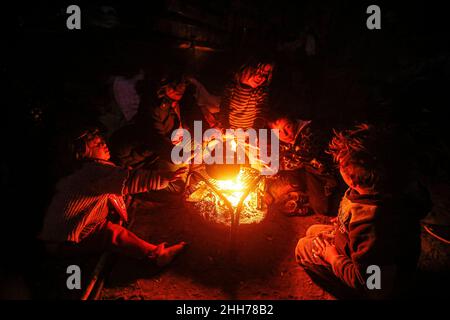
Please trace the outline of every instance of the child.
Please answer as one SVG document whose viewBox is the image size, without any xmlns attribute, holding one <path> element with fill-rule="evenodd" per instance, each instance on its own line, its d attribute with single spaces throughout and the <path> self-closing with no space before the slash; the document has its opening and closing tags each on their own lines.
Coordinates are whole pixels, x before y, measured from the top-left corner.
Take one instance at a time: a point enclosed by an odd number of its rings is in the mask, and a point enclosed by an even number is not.
<svg viewBox="0 0 450 320">
<path fill-rule="evenodd" d="M 243 65 L 235 75 L 233 80 L 226 88 L 220 106 L 222 122 L 221 124 L 225 129 L 228 128 L 236 129 L 240 128 L 245 130 L 249 128 L 259 129 L 265 126 L 266 116 L 268 105 L 268 89 L 271 82 L 273 69 L 273 63 L 253 60 Z"/>
<path fill-rule="evenodd" d="M 57 185 L 55 194 L 45 216 L 41 238 L 46 243 L 46 247 L 54 254 L 81 253 L 90 253 L 106 251 L 112 251 L 142 260 L 152 261 L 161 267 L 167 265 L 185 246 L 184 241 L 165 249 L 165 244 L 154 245 L 143 240 L 130 231 L 110 220 L 111 212 L 125 222 L 128 218 L 123 196 L 130 194 L 142 193 L 151 190 L 159 190 L 165 188 L 170 182 L 178 179 L 183 172 L 179 170 L 175 172 L 159 175 L 152 171 L 138 170 L 129 171 L 116 166 L 111 162 L 108 148 L 97 129 L 87 129 L 72 142 L 73 155 L 79 167 L 74 173 L 61 179 Z"/>
<path fill-rule="evenodd" d="M 169 141 L 174 130 L 179 128 L 183 128 L 180 106 L 180 101 L 183 97 L 187 86 L 187 80 L 181 75 L 174 78 L 165 78 L 161 80 L 157 94 L 159 101 L 158 106 L 154 106 L 152 112 L 153 124 L 154 128 L 161 138 L 166 139 Z M 176 145 L 179 141 L 170 141 Z"/>
<path fill-rule="evenodd" d="M 296 207 L 294 215 L 304 215 L 310 213 L 328 214 L 330 199 L 333 190 L 336 185 L 335 179 L 325 164 L 324 152 L 318 137 L 319 130 L 312 130 L 311 121 L 300 120 L 300 119 L 295 120 L 287 116 L 274 116 L 268 123 L 270 128 L 279 130 L 278 136 L 280 141 L 280 168 L 281 172 L 293 180 L 297 186 L 296 191 L 306 195 L 297 200 L 298 204 Z M 274 197 L 278 199 L 284 199 L 281 197 Z"/>
<path fill-rule="evenodd" d="M 408 165 L 412 161 L 405 158 L 406 140 L 402 140 L 400 135 L 364 124 L 350 130 L 336 134 L 330 145 L 330 152 L 337 163 L 343 180 L 349 187 L 342 199 L 337 217 L 334 221 L 334 225 L 313 225 L 306 231 L 306 237 L 300 239 L 295 251 L 297 262 L 305 268 L 308 273 L 324 283 L 328 284 L 328 290 L 338 296 L 353 297 L 405 297 L 414 282 L 414 273 L 420 250 L 420 221 L 430 209 L 430 202 L 428 193 L 414 178 Z M 381 290 L 370 290 L 365 283 L 371 274 L 367 268 L 373 264 L 381 269 Z"/>
</svg>

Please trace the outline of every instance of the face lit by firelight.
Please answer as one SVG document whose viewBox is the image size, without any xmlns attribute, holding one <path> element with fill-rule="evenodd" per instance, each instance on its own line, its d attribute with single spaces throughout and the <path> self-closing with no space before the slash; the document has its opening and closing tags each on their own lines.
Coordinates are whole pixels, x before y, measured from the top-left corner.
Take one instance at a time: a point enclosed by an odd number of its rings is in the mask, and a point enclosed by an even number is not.
<svg viewBox="0 0 450 320">
<path fill-rule="evenodd" d="M 178 83 L 171 83 L 165 86 L 165 93 L 167 97 L 168 97 L 172 100 L 177 101 L 181 100 L 185 92 L 186 88 L 186 84 L 185 82 L 182 82 Z"/>
<path fill-rule="evenodd" d="M 249 67 L 244 70 L 241 76 L 241 83 L 245 84 L 253 88 L 256 88 L 262 85 L 270 79 L 272 74 L 273 68 L 274 67 L 270 64 L 263 64 L 256 68 L 256 69 Z"/>
<path fill-rule="evenodd" d="M 110 153 L 105 141 L 102 136 L 95 136 L 95 137 L 87 142 L 87 158 L 94 159 L 103 160 L 108 161 L 110 158 Z"/>
<path fill-rule="evenodd" d="M 278 129 L 279 131 L 278 136 L 279 140 L 280 140 L 286 143 L 293 144 L 295 143 L 295 124 L 290 120 L 286 118 L 281 118 L 276 120 L 270 124 L 271 129 Z"/>
</svg>

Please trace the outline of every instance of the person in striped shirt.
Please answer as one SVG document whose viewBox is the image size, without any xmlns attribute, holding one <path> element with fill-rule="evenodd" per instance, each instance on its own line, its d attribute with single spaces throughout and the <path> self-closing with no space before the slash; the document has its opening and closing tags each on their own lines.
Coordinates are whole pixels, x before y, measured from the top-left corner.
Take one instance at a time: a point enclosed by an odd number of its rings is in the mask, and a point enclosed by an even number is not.
<svg viewBox="0 0 450 320">
<path fill-rule="evenodd" d="M 273 63 L 251 60 L 251 62 L 244 64 L 235 75 L 232 81 L 226 87 L 222 99 L 220 107 L 221 117 L 221 124 L 223 128 L 239 129 L 260 128 L 265 127 L 266 117 L 268 106 L 268 90 L 272 79 L 273 67 Z"/>
<path fill-rule="evenodd" d="M 146 242 L 113 220 L 128 222 L 128 216 L 123 196 L 146 192 L 150 190 L 160 190 L 166 188 L 171 182 L 179 179 L 184 169 L 169 173 L 159 173 L 147 170 L 130 170 L 119 167 L 109 161 L 110 157 L 109 150 L 103 138 L 99 133 L 98 129 L 87 129 L 73 141 L 72 146 L 73 155 L 79 167 L 73 173 L 63 178 L 57 183 L 56 191 L 46 213 L 40 237 L 45 243 L 48 250 L 52 253 L 58 255 L 92 253 L 110 251 L 136 258 L 154 262 L 161 267 L 166 265 L 185 247 L 186 243 L 182 242 L 166 248 L 164 243 L 157 245 Z"/>
</svg>

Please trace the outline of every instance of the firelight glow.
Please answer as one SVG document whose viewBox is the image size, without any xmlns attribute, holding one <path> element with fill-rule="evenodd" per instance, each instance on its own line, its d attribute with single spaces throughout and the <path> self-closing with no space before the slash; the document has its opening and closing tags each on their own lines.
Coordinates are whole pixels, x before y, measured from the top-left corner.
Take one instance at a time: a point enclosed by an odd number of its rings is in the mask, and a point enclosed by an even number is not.
<svg viewBox="0 0 450 320">
<path fill-rule="evenodd" d="M 238 175 L 237 179 L 231 180 L 218 180 L 217 183 L 218 189 L 221 190 L 225 197 L 229 200 L 233 207 L 237 207 L 237 204 L 238 206 L 240 200 L 244 193 L 244 184 L 239 180 L 240 176 Z"/>
<path fill-rule="evenodd" d="M 246 164 L 246 159 L 248 159 L 249 164 L 259 166 L 260 175 L 273 175 L 277 173 L 279 168 L 279 134 L 278 129 L 259 129 L 257 134 L 256 129 L 248 128 L 247 130 L 239 129 L 226 129 L 224 135 L 222 131 L 215 128 L 207 129 L 203 134 L 202 121 L 194 121 L 194 135 L 192 140 L 190 132 L 186 129 L 179 128 L 173 131 L 171 141 L 179 141 L 179 136 L 183 137 L 181 142 L 175 144 L 171 152 L 171 159 L 174 164 L 203 164 Z M 224 147 L 223 143 L 228 140 L 231 142 Z"/>
<path fill-rule="evenodd" d="M 194 206 L 194 212 L 202 216 L 207 220 L 226 225 L 231 225 L 232 218 L 239 212 L 239 224 L 249 224 L 258 223 L 264 220 L 267 210 L 263 200 L 265 189 L 265 179 L 261 178 L 258 170 L 248 167 L 241 167 L 239 174 L 234 179 L 223 180 L 219 180 L 208 177 L 205 171 L 200 170 L 197 175 L 204 178 L 204 180 L 197 181 L 193 179 L 194 182 L 187 188 L 186 201 Z M 228 199 L 229 205 L 224 202 L 223 198 Z M 238 205 L 242 201 L 241 205 L 238 209 Z M 208 181 L 210 185 L 204 182 Z"/>
</svg>

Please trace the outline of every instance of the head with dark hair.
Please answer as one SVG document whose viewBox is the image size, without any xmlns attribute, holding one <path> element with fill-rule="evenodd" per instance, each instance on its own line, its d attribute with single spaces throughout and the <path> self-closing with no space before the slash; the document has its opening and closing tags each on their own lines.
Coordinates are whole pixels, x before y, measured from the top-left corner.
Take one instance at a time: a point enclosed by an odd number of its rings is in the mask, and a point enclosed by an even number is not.
<svg viewBox="0 0 450 320">
<path fill-rule="evenodd" d="M 332 155 L 334 160 L 338 165 L 342 176 L 344 180 L 350 187 L 368 192 L 377 192 L 381 190 L 386 190 L 398 184 L 398 181 L 394 181 L 394 177 L 404 179 L 407 166 L 404 164 L 404 154 L 402 146 L 406 141 L 399 139 L 399 135 L 395 134 L 392 127 L 377 127 L 365 123 L 361 123 L 352 129 L 340 132 L 336 132 L 330 144 L 328 153 Z"/>
<path fill-rule="evenodd" d="M 294 117 L 284 114 L 274 113 L 273 115 L 269 116 L 267 122 L 270 129 L 278 129 L 279 131 L 278 136 L 280 140 L 287 143 L 294 144 L 296 139 L 297 122 Z"/>
<path fill-rule="evenodd" d="M 182 72 L 171 70 L 163 73 L 157 86 L 157 97 L 161 99 L 162 98 L 166 97 L 172 100 L 179 101 L 183 96 L 185 91 L 188 84 L 187 76 Z"/>
<path fill-rule="evenodd" d="M 70 144 L 72 159 L 78 162 L 84 160 L 104 160 L 106 161 L 110 159 L 110 155 L 109 150 L 102 135 L 97 127 L 89 127 L 80 131 L 73 139 Z"/>
<path fill-rule="evenodd" d="M 246 62 L 242 64 L 238 70 L 235 75 L 235 79 L 241 83 L 249 86 L 255 88 L 262 86 L 269 86 L 272 80 L 273 71 L 275 63 L 274 64 L 274 59 L 268 56 L 251 56 Z"/>
</svg>

